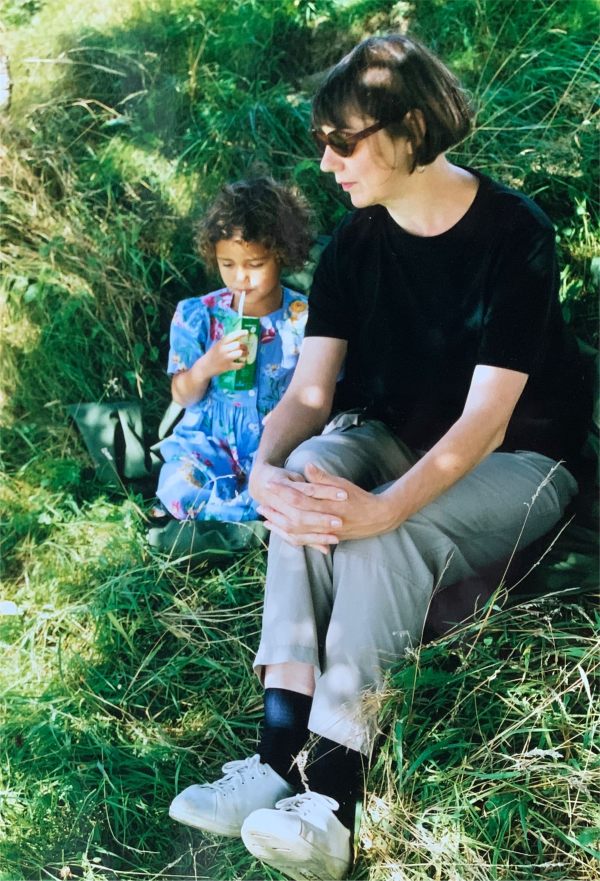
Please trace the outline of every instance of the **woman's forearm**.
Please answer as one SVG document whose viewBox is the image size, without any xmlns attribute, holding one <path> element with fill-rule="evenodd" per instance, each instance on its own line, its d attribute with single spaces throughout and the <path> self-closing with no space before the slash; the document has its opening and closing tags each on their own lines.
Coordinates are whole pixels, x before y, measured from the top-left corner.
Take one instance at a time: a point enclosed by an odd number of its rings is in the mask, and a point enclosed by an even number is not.
<svg viewBox="0 0 600 881">
<path fill-rule="evenodd" d="M 527 375 L 511 370 L 479 364 L 474 371 L 470 388 L 462 415 L 430 450 L 404 475 L 382 494 L 388 503 L 394 523 L 398 525 L 442 494 L 475 467 L 502 443 L 513 412 L 527 382 Z"/>
<path fill-rule="evenodd" d="M 369 492 L 345 479 L 318 468 L 306 466 L 307 490 L 297 491 L 292 499 L 286 488 L 287 509 L 269 499 L 267 507 L 263 506 L 268 525 L 297 544 L 316 544 L 316 535 L 324 534 L 323 544 L 368 537 L 394 530 L 415 513 L 434 500 L 475 467 L 501 444 L 515 406 L 527 382 L 527 375 L 514 371 L 479 364 L 475 369 L 463 413 L 438 442 L 407 472 L 381 493 Z M 334 495 L 338 490 L 344 497 Z"/>
<path fill-rule="evenodd" d="M 504 431 L 477 413 L 470 413 L 462 416 L 430 450 L 407 472 L 382 494 L 389 504 L 394 528 L 438 497 L 473 469 L 502 443 Z"/>
<path fill-rule="evenodd" d="M 263 434 L 255 459 L 255 469 L 262 464 L 281 467 L 290 453 L 303 441 L 321 431 L 331 411 L 336 382 L 346 351 L 346 341 L 313 337 L 304 340 L 299 360 L 291 383 L 280 402 L 266 419 Z"/>
<path fill-rule="evenodd" d="M 260 445 L 255 458 L 255 467 L 265 464 L 281 467 L 288 456 L 300 443 L 321 431 L 329 415 L 331 402 L 322 400 L 313 402 L 303 401 L 300 395 L 289 390 L 266 420 Z"/>
</svg>

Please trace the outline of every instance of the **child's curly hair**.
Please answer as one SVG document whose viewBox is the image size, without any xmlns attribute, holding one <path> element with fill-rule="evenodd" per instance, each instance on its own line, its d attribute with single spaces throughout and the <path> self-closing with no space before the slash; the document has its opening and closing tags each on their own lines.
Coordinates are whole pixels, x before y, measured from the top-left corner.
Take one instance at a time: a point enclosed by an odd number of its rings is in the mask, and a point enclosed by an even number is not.
<svg viewBox="0 0 600 881">
<path fill-rule="evenodd" d="M 245 242 L 257 242 L 272 252 L 281 264 L 290 269 L 300 269 L 307 259 L 312 241 L 309 210 L 303 199 L 269 177 L 264 176 L 228 184 L 223 187 L 198 225 L 196 231 L 196 243 L 201 256 L 209 266 L 216 267 L 215 246 L 219 240 L 241 237 Z"/>
</svg>

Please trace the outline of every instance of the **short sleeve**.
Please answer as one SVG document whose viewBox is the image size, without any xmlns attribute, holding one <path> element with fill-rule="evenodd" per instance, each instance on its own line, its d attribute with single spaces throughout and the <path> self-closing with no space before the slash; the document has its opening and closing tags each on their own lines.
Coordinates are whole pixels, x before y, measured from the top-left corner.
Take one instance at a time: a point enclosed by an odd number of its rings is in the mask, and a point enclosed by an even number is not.
<svg viewBox="0 0 600 881">
<path fill-rule="evenodd" d="M 496 260 L 491 264 L 487 287 L 482 325 L 482 332 L 477 363 L 505 368 L 530 374 L 543 356 L 547 343 L 548 325 L 554 302 L 558 296 L 558 272 L 556 260 L 555 237 L 552 225 L 540 211 L 538 217 L 525 204 L 516 209 L 518 216 L 504 237 Z"/>
<path fill-rule="evenodd" d="M 209 337 L 210 319 L 208 310 L 204 303 L 198 298 L 191 298 L 178 303 L 171 325 L 170 334 L 170 346 L 167 370 L 168 374 L 174 374 L 191 368 L 198 358 L 206 352 L 206 342 Z"/>
<path fill-rule="evenodd" d="M 324 250 L 315 271 L 309 299 L 309 313 L 304 337 L 327 337 L 348 340 L 350 336 L 350 311 L 340 278 L 338 267 L 340 249 L 339 244 L 339 233 L 335 235 Z"/>
</svg>

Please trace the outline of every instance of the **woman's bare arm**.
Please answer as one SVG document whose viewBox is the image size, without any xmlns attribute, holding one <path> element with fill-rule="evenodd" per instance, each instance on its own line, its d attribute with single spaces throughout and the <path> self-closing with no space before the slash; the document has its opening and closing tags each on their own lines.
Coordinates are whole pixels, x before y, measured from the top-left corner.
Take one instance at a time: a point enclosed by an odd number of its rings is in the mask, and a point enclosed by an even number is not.
<svg viewBox="0 0 600 881">
<path fill-rule="evenodd" d="M 347 344 L 342 340 L 320 337 L 309 337 L 303 341 L 301 352 L 291 383 L 282 399 L 266 420 L 263 434 L 255 460 L 255 471 L 263 465 L 282 466 L 290 452 L 306 439 L 321 431 L 331 411 L 336 381 L 345 356 Z"/>
<path fill-rule="evenodd" d="M 288 455 L 303 441 L 321 431 L 330 414 L 336 382 L 345 356 L 347 345 L 345 341 L 331 338 L 311 337 L 304 340 L 299 359 L 292 381 L 282 400 L 267 418 L 263 434 L 250 477 L 249 486 L 251 495 L 262 505 L 279 509 L 283 517 L 294 516 L 295 507 L 308 504 L 306 495 L 298 491 L 304 480 L 303 476 L 286 470 L 283 466 Z M 303 489 L 314 496 L 309 505 L 315 513 L 324 502 L 319 500 L 345 497 L 345 492 L 325 486 L 313 487 L 304 484 Z M 319 538 L 305 543 L 318 545 L 325 552 L 328 548 Z"/>
</svg>

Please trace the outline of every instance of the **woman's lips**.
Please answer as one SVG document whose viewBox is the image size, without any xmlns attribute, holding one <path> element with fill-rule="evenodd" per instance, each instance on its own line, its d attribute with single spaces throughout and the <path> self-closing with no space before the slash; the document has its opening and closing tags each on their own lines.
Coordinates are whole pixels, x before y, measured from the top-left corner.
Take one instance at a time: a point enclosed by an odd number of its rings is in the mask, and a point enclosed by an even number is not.
<svg viewBox="0 0 600 881">
<path fill-rule="evenodd" d="M 339 182 L 339 184 L 344 191 L 347 191 L 351 189 L 355 184 L 355 182 Z"/>
</svg>

